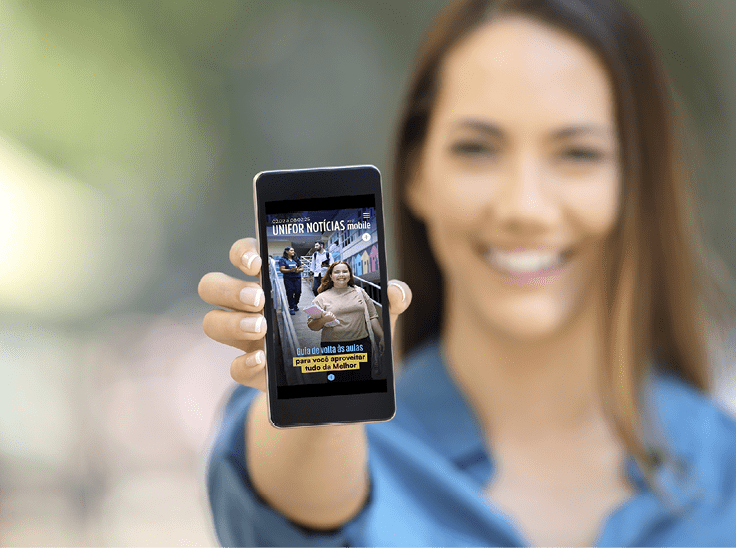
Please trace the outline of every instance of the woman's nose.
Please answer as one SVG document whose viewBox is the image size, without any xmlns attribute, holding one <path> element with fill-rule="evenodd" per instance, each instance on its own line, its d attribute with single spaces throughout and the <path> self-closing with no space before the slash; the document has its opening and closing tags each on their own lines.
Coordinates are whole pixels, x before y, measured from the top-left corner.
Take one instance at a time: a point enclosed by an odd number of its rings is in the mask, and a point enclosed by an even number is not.
<svg viewBox="0 0 736 548">
<path fill-rule="evenodd" d="M 513 227 L 529 229 L 538 229 L 546 227 L 554 223 L 557 219 L 559 211 L 551 193 L 550 185 L 545 176 L 545 168 L 542 160 L 532 155 L 519 158 L 509 166 L 508 171 L 502 178 L 500 187 L 492 206 L 494 220 L 502 227 Z"/>
</svg>

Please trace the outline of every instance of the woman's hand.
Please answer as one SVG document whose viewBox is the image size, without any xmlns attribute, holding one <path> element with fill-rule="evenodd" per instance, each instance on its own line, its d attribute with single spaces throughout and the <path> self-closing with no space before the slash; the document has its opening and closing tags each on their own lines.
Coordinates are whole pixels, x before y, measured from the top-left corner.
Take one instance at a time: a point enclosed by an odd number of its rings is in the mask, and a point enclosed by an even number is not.
<svg viewBox="0 0 736 548">
<path fill-rule="evenodd" d="M 266 321 L 261 313 L 266 299 L 259 281 L 244 281 L 217 272 L 206 274 L 199 283 L 198 291 L 201 298 L 208 303 L 221 308 L 211 311 L 204 316 L 203 326 L 205 333 L 214 340 L 242 350 L 244 354 L 233 361 L 230 368 L 232 378 L 239 383 L 266 392 L 264 338 L 266 331 Z M 252 238 L 245 238 L 234 243 L 230 251 L 230 262 L 248 276 L 259 277 L 262 263 L 261 259 L 257 252 L 257 241 Z M 411 301 L 411 291 L 405 283 L 392 279 L 388 285 L 389 308 L 392 332 L 399 315 L 407 309 Z M 335 319 L 333 312 L 326 312 L 322 317 L 331 317 L 326 323 Z M 378 346 L 383 353 L 383 336 Z"/>
<path fill-rule="evenodd" d="M 385 346 L 384 339 L 382 338 L 378 340 L 378 349 L 381 355 L 383 355 L 385 351 Z"/>
<path fill-rule="evenodd" d="M 266 331 L 266 321 L 261 313 L 265 302 L 265 296 L 260 283 L 256 281 L 243 281 L 218 272 L 206 274 L 199 283 L 198 290 L 200 297 L 208 303 L 225 309 L 212 310 L 204 316 L 203 326 L 205 333 L 214 340 L 246 352 L 231 363 L 231 375 L 234 380 L 244 385 L 266 391 L 265 370 L 264 336 Z M 262 262 L 256 250 L 256 240 L 252 238 L 245 238 L 234 243 L 230 251 L 230 262 L 248 276 L 259 277 Z"/>
<path fill-rule="evenodd" d="M 335 320 L 335 315 L 331 312 L 323 312 L 320 316 L 316 316 L 308 319 L 307 324 L 310 329 L 314 331 L 318 331 L 323 329 L 325 325 Z"/>
<path fill-rule="evenodd" d="M 266 395 L 261 392 L 252 402 L 246 418 L 244 448 L 249 475 L 255 489 L 270 505 L 293 521 L 315 528 L 330 529 L 341 525 L 360 510 L 369 492 L 367 465 L 367 441 L 363 424 L 330 425 L 311 428 L 276 429 L 269 423 Z M 273 306 L 269 296 L 265 296 L 258 281 L 243 281 L 221 273 L 208 273 L 199 282 L 199 294 L 203 300 L 219 308 L 206 314 L 203 323 L 205 333 L 214 340 L 240 349 L 245 353 L 232 362 L 230 370 L 234 381 L 266 392 L 264 342 L 266 324 L 261 312 L 264 306 Z M 260 276 L 261 263 L 254 238 L 236 241 L 230 252 L 230 261 L 247 276 Z M 411 295 L 407 286 L 401 282 L 391 281 L 388 288 L 391 325 L 409 304 Z M 336 476 L 334 462 L 345 463 Z M 315 514 L 314 507 L 321 510 Z"/>
</svg>

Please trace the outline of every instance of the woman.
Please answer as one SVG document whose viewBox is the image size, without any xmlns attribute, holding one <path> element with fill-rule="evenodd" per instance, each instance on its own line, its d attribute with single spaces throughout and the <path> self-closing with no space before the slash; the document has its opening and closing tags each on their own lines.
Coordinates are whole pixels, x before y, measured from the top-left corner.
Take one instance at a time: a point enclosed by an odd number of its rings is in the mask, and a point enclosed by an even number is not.
<svg viewBox="0 0 736 548">
<path fill-rule="evenodd" d="M 303 270 L 300 259 L 296 255 L 293 247 L 286 247 L 284 251 L 283 255 L 278 264 L 280 272 L 282 272 L 287 299 L 291 316 L 296 314 L 299 309 L 298 305 L 301 295 L 301 284 L 302 286 L 301 273 Z"/>
<path fill-rule="evenodd" d="M 243 387 L 232 395 L 209 467 L 210 500 L 220 541 L 231 544 L 354 545 L 732 545 L 736 536 L 736 425 L 708 399 L 707 328 L 718 318 L 697 249 L 671 97 L 662 63 L 642 29 L 622 3 L 614 0 L 468 0 L 455 3 L 438 17 L 421 48 L 399 128 L 395 176 L 402 275 L 417 295 L 403 320 L 404 372 L 397 381 L 397 416 L 388 423 L 280 431 L 268 426 L 264 396 Z M 228 326 L 257 321 L 258 311 L 241 305 L 240 312 L 213 312 L 205 318 L 205 332 L 246 352 L 231 365 L 233 377 L 246 386 L 264 389 L 261 332 L 240 333 Z M 252 240 L 240 240 L 231 249 L 231 261 L 253 276 L 260 265 Z M 394 319 L 412 299 L 407 286 L 395 281 L 388 294 Z M 206 301 L 223 306 L 224 283 L 212 278 L 199 289 Z M 257 285 L 229 280 L 230 294 Z"/>
<path fill-rule="evenodd" d="M 347 370 L 334 373 L 336 381 L 371 380 L 373 352 L 370 330 L 372 330 L 380 355 L 384 350 L 383 333 L 374 304 L 365 291 L 355 286 L 352 270 L 347 261 L 338 261 L 331 264 L 324 275 L 313 303 L 325 311 L 320 317 L 310 317 L 307 323 L 309 328 L 315 331 L 322 331 L 321 341 L 323 353 L 338 343 L 347 348 L 358 348 L 367 355 L 367 361 L 361 362 L 359 370 Z M 340 323 L 333 326 L 328 325 L 336 320 Z"/>
</svg>

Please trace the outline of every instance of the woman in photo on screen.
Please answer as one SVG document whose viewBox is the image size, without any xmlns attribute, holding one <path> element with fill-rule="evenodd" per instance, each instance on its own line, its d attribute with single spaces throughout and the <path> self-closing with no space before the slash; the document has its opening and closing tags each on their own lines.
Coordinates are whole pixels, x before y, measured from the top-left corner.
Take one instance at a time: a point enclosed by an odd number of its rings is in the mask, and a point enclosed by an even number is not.
<svg viewBox="0 0 736 548">
<path fill-rule="evenodd" d="M 393 184 L 396 194 L 398 252 L 402 282 L 392 281 L 388 288 L 392 325 L 402 313 L 401 347 L 404 365 L 396 383 L 397 413 L 392 422 L 278 430 L 268 424 L 264 386 L 262 333 L 239 329 L 260 318 L 260 310 L 239 306 L 232 312 L 213 311 L 205 317 L 205 332 L 246 352 L 231 365 L 232 377 L 242 384 L 231 396 L 210 462 L 208 484 L 216 529 L 222 543 L 264 545 L 734 545 L 736 538 L 736 424 L 710 397 L 712 355 L 708 342 L 730 318 L 729 293 L 721 290 L 700 244 L 676 103 L 665 67 L 651 39 L 622 0 L 466 0 L 453 3 L 436 18 L 419 50 L 399 124 Z M 205 276 L 199 291 L 206 301 L 230 308 L 221 295 L 258 290 L 257 283 Z M 261 266 L 252 239 L 235 242 L 230 261 L 250 276 Z"/>
<path fill-rule="evenodd" d="M 283 280 L 290 312 L 294 316 L 299 309 L 298 304 L 301 296 L 302 282 L 301 274 L 303 271 L 300 258 L 297 256 L 293 247 L 287 247 L 278 262 L 279 269 L 283 274 Z"/>
<path fill-rule="evenodd" d="M 324 353 L 326 347 L 334 347 L 337 343 L 345 347 L 360 348 L 359 352 L 367 353 L 367 361 L 361 362 L 359 370 L 348 370 L 335 373 L 336 381 L 368 380 L 372 378 L 373 354 L 376 349 L 381 355 L 384 351 L 384 338 L 383 331 L 378 319 L 378 313 L 373 302 L 363 289 L 355 285 L 352 269 L 346 261 L 338 261 L 331 264 L 324 275 L 313 303 L 325 311 L 321 316 L 309 318 L 307 324 L 310 329 L 321 332 L 321 344 Z M 377 348 L 373 350 L 370 334 L 372 330 Z M 336 320 L 340 322 L 333 326 L 328 325 Z"/>
</svg>

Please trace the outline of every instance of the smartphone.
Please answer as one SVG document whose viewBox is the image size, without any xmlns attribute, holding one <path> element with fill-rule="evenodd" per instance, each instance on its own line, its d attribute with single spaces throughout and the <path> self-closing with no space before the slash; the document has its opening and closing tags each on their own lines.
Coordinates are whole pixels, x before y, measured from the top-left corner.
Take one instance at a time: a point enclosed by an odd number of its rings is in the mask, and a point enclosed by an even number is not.
<svg viewBox="0 0 736 548">
<path fill-rule="evenodd" d="M 394 377 L 388 303 L 382 189 L 380 171 L 372 165 L 353 166 L 259 172 L 253 179 L 259 249 L 263 261 L 261 280 L 266 299 L 264 314 L 266 321 L 267 386 L 269 418 L 275 427 L 288 427 L 390 420 L 395 414 Z M 316 309 L 332 312 L 339 322 L 323 325 L 314 313 Z M 302 273 L 295 273 L 280 269 L 294 260 L 302 266 Z"/>
</svg>

